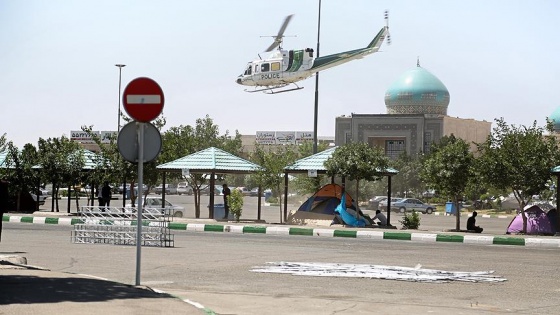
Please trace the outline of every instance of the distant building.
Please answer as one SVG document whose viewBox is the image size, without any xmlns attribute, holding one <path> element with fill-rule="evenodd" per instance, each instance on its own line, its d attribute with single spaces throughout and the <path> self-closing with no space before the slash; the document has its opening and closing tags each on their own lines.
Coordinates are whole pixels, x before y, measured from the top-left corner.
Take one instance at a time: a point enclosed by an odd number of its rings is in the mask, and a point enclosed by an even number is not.
<svg viewBox="0 0 560 315">
<path fill-rule="evenodd" d="M 335 118 L 335 145 L 339 146 L 351 142 L 363 142 L 383 148 L 387 156 L 394 158 L 404 152 L 409 154 L 428 153 L 432 143 L 437 143 L 442 137 L 453 134 L 469 143 L 485 141 L 491 130 L 491 122 L 447 116 L 447 109 L 450 102 L 450 95 L 446 87 L 438 78 L 418 64 L 416 68 L 407 71 L 390 86 L 385 95 L 386 114 L 352 114 L 348 116 L 343 116 Z M 471 150 L 475 151 L 475 146 L 471 143 Z"/>
</svg>

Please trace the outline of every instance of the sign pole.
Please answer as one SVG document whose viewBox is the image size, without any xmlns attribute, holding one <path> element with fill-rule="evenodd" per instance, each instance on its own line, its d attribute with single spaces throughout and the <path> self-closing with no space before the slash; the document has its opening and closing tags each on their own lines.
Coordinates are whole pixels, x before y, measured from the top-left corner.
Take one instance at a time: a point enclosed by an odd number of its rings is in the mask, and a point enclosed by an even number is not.
<svg viewBox="0 0 560 315">
<path fill-rule="evenodd" d="M 137 230 L 136 245 L 137 249 L 136 266 L 136 285 L 140 286 L 141 256 L 142 230 L 142 206 L 143 202 L 142 198 L 143 194 L 143 172 L 144 150 L 144 123 L 137 123 L 138 129 L 138 191 L 137 222 Z"/>
</svg>

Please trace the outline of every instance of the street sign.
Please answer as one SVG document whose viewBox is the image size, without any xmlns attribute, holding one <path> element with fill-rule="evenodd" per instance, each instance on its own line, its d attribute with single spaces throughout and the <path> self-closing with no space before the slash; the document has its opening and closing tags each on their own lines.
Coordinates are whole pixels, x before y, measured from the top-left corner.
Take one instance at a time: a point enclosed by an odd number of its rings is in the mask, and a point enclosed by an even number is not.
<svg viewBox="0 0 560 315">
<path fill-rule="evenodd" d="M 145 77 L 140 77 L 131 81 L 124 90 L 123 95 L 123 106 L 126 112 L 134 119 L 139 122 L 149 122 L 156 118 L 162 112 L 164 104 L 164 95 L 160 86 L 152 79 Z"/>
<path fill-rule="evenodd" d="M 138 123 L 134 121 L 125 125 L 120 131 L 117 139 L 118 149 L 122 157 L 126 160 L 132 163 L 139 163 L 139 147 L 138 128 L 144 128 L 143 157 L 143 162 L 149 162 L 155 159 L 160 154 L 162 143 L 161 136 L 158 129 L 150 123 Z"/>
</svg>

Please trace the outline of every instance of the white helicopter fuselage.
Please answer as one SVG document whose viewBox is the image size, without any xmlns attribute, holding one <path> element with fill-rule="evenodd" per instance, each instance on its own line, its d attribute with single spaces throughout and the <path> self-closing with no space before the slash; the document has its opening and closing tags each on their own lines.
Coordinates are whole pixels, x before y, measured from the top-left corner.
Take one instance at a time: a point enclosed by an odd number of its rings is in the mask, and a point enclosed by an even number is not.
<svg viewBox="0 0 560 315">
<path fill-rule="evenodd" d="M 308 48 L 304 50 L 282 50 L 273 52 L 268 59 L 260 59 L 249 62 L 244 73 L 237 78 L 236 83 L 248 86 L 282 86 L 302 80 L 313 75 L 316 71 L 311 71 L 315 58 L 313 58 L 313 49 Z"/>
<path fill-rule="evenodd" d="M 301 89 L 296 83 L 309 77 L 320 71 L 336 66 L 340 65 L 353 60 L 360 59 L 379 50 L 383 42 L 389 35 L 389 29 L 388 25 L 382 28 L 368 45 L 362 48 L 342 52 L 330 55 L 315 58 L 313 49 L 309 48 L 298 50 L 283 50 L 280 45 L 282 41 L 283 33 L 292 15 L 287 17 L 273 43 L 266 51 L 268 52 L 277 47 L 280 48 L 271 53 L 269 57 L 265 59 L 259 59 L 248 63 L 243 74 L 239 75 L 236 80 L 236 83 L 247 86 L 254 86 L 256 90 L 246 92 L 255 92 L 264 91 L 265 93 L 274 94 L 274 90 L 279 89 L 291 84 L 295 84 L 296 88 L 279 91 L 277 92 L 284 92 Z M 385 20 L 388 21 L 388 13 L 385 11 Z"/>
</svg>

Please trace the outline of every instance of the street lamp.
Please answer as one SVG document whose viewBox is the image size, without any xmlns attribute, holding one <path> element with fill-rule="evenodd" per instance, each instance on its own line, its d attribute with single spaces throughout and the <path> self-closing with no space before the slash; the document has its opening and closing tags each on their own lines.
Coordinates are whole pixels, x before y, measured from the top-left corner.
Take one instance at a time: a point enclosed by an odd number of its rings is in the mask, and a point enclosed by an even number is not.
<svg viewBox="0 0 560 315">
<path fill-rule="evenodd" d="M 319 72 L 316 73 L 315 91 L 314 114 L 314 135 L 313 150 L 313 154 L 316 154 L 318 150 L 317 146 L 318 146 L 318 112 L 319 90 Z M 321 6 L 321 0 L 319 0 L 318 21 L 317 43 L 316 58 L 320 57 L 319 56 L 319 52 L 320 42 L 319 44 L 320 36 L 320 28 Z"/>
<path fill-rule="evenodd" d="M 115 64 L 115 66 L 119 68 L 119 86 L 118 105 L 118 125 L 117 132 L 120 132 L 120 125 L 121 107 L 121 76 L 122 68 L 126 66 L 127 65 L 121 64 Z"/>
</svg>

